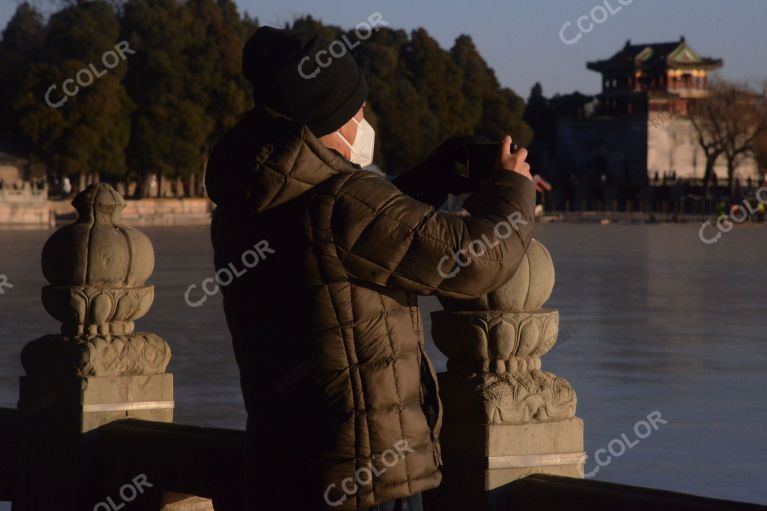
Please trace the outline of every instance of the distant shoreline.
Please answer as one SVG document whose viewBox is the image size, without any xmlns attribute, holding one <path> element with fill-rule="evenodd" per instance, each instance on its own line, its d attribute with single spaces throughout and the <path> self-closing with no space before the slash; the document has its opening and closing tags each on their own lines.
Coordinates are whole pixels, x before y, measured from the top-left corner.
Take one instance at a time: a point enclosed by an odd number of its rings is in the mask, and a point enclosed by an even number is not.
<svg viewBox="0 0 767 511">
<path fill-rule="evenodd" d="M 209 224 L 214 205 L 208 198 L 146 198 L 135 200 L 126 200 L 126 207 L 122 216 L 124 222 L 129 225 L 140 226 L 184 226 Z M 74 221 L 77 217 L 76 213 L 69 200 L 42 200 L 33 202 L 0 202 L 0 229 L 47 229 L 57 227 Z M 640 224 L 693 223 L 700 224 L 709 220 L 714 222 L 717 215 L 656 213 L 585 211 L 574 212 L 548 212 L 536 218 L 540 224 L 553 223 Z M 741 225 L 749 224 L 758 225 L 762 224 L 748 221 Z"/>
<path fill-rule="evenodd" d="M 123 212 L 122 219 L 127 225 L 144 226 L 157 226 L 164 225 L 171 226 L 202 225 L 209 224 L 213 207 L 212 202 L 206 198 L 147 198 L 138 200 L 126 200 L 126 207 Z M 14 201 L 0 202 L 0 229 L 46 229 L 60 226 L 75 221 L 77 215 L 69 200 L 41 200 L 39 201 Z"/>
<path fill-rule="evenodd" d="M 644 224 L 689 223 L 700 224 L 707 221 L 716 221 L 718 214 L 687 214 L 655 213 L 582 211 L 583 212 L 550 212 L 536 218 L 539 223 L 593 223 L 610 224 L 614 223 L 629 224 Z M 760 225 L 765 222 L 758 222 L 746 221 L 740 226 L 748 224 Z"/>
</svg>

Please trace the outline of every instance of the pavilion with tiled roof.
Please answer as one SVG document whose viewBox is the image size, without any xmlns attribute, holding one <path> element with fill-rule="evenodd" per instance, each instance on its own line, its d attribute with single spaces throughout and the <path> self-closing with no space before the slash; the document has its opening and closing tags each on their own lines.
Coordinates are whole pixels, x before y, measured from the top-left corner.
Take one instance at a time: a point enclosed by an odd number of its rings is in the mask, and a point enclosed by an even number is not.
<svg viewBox="0 0 767 511">
<path fill-rule="evenodd" d="M 598 96 L 601 106 L 601 113 L 611 115 L 640 113 L 649 109 L 664 108 L 670 105 L 675 109 L 684 108 L 687 99 L 703 97 L 707 94 L 709 72 L 721 68 L 724 62 L 720 59 L 702 57 L 689 46 L 682 36 L 679 41 L 647 44 L 633 44 L 628 40 L 623 48 L 607 59 L 587 63 L 587 68 L 602 74 L 602 93 Z"/>
</svg>

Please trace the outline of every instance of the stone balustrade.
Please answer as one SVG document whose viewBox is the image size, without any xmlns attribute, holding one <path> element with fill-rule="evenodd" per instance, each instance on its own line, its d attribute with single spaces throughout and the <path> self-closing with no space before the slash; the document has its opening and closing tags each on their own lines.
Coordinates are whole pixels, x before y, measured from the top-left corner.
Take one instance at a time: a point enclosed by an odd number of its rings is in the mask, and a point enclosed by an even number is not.
<svg viewBox="0 0 767 511">
<path fill-rule="evenodd" d="M 44 202 L 48 200 L 48 191 L 47 187 L 41 189 L 29 187 L 29 183 L 24 183 L 23 187 L 18 189 L 3 187 L 5 188 L 0 188 L 0 203 L 31 203 Z"/>
<path fill-rule="evenodd" d="M 440 374 L 440 394 L 444 403 L 445 415 L 441 439 L 445 462 L 443 492 L 450 494 L 450 502 L 468 500 L 465 505 L 480 502 L 480 495 L 535 472 L 583 478 L 584 449 L 583 438 L 583 421 L 575 416 L 577 400 L 575 391 L 566 380 L 541 369 L 541 359 L 556 343 L 559 324 L 559 311 L 543 307 L 553 289 L 555 277 L 551 256 L 542 244 L 533 240 L 518 270 L 511 280 L 493 292 L 475 300 L 442 299 L 444 310 L 432 313 L 432 336 L 438 348 L 448 357 L 447 372 Z"/>
<path fill-rule="evenodd" d="M 124 199 L 107 184 L 93 184 L 77 195 L 72 204 L 79 214 L 76 221 L 57 230 L 44 245 L 42 256 L 42 270 L 49 285 L 42 289 L 42 302 L 47 312 L 62 323 L 60 334 L 46 335 L 30 342 L 23 349 L 21 358 L 26 375 L 21 378 L 19 412 L 37 417 L 40 430 L 30 444 L 36 455 L 49 459 L 34 468 L 25 481 L 43 491 L 22 491 L 17 507 L 25 509 L 74 509 L 74 503 L 90 497 L 78 494 L 71 476 L 91 473 L 90 461 L 81 457 L 84 450 L 82 442 L 87 433 L 113 421 L 130 418 L 164 422 L 173 421 L 173 376 L 165 371 L 172 355 L 168 343 L 158 334 L 135 332 L 134 322 L 146 314 L 153 303 L 154 287 L 145 283 L 154 269 L 154 252 L 149 238 L 136 229 L 123 224 L 120 217 L 125 205 Z"/>
<path fill-rule="evenodd" d="M 49 284 L 42 289 L 42 302 L 49 314 L 61 322 L 61 333 L 42 336 L 26 345 L 21 355 L 25 374 L 21 379 L 19 413 L 37 418 L 29 440 L 29 458 L 34 460 L 18 488 L 15 507 L 22 510 L 74 510 L 83 499 L 106 498 L 114 489 L 110 475 L 119 466 L 138 472 L 145 468 L 155 481 L 168 481 L 166 465 L 150 460 L 157 438 L 163 438 L 172 459 L 179 460 L 188 455 L 185 444 L 191 437 L 201 450 L 203 437 L 232 451 L 242 437 L 210 431 L 190 432 L 183 426 L 158 430 L 148 425 L 173 422 L 173 376 L 165 371 L 172 355 L 169 345 L 159 334 L 136 332 L 134 323 L 151 308 L 155 288 L 146 284 L 154 269 L 153 245 L 144 234 L 120 221 L 126 201 L 107 184 L 92 184 L 74 199 L 78 220 L 56 231 L 43 247 L 42 270 Z M 439 493 L 458 495 L 470 509 L 479 509 L 484 494 L 533 472 L 582 477 L 583 422 L 575 416 L 576 394 L 567 381 L 541 369 L 541 358 L 556 342 L 559 318 L 557 310 L 543 308 L 554 286 L 554 273 L 550 255 L 540 243 L 533 241 L 515 276 L 501 288 L 476 300 L 443 300 L 444 311 L 432 313 L 435 344 L 448 356 L 448 371 L 439 376 L 445 412 L 442 435 L 445 481 Z M 210 500 L 164 493 L 143 506 L 147 509 L 213 509 Z M 195 485 L 207 496 L 228 484 L 216 480 Z M 120 427 L 120 419 L 143 419 L 149 429 L 137 425 Z M 121 436 L 132 445 L 133 456 L 115 444 Z M 88 440 L 100 436 L 102 443 L 96 456 Z M 77 479 L 90 479 L 85 498 Z M 241 482 L 222 492 L 237 493 Z M 157 436 L 146 437 L 147 431 L 158 431 Z M 104 452 L 116 453 L 104 461 Z"/>
</svg>

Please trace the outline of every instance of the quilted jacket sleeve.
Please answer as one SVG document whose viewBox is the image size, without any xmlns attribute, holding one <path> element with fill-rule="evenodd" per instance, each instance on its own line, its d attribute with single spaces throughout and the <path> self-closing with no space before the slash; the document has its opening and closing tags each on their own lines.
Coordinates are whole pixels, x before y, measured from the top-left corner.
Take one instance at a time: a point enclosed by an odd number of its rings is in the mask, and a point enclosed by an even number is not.
<svg viewBox="0 0 767 511">
<path fill-rule="evenodd" d="M 353 172 L 341 182 L 334 192 L 327 230 L 344 270 L 351 279 L 381 286 L 400 289 L 424 295 L 433 294 L 451 297 L 477 297 L 497 288 L 511 278 L 530 243 L 534 227 L 535 187 L 530 180 L 516 173 L 501 172 L 468 198 L 463 206 L 471 215 L 462 216 L 441 212 L 403 193 L 384 178 L 365 172 Z"/>
</svg>

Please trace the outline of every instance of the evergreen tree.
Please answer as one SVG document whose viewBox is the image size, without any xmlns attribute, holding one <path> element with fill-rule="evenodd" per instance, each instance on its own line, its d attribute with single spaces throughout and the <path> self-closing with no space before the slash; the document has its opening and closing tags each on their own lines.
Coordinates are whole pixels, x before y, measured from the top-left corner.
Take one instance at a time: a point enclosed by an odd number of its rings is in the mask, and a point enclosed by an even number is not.
<svg viewBox="0 0 767 511">
<path fill-rule="evenodd" d="M 129 138 L 129 115 L 132 104 L 121 83 L 127 65 L 123 61 L 113 69 L 105 69 L 101 57 L 119 42 L 120 26 L 113 8 L 102 0 L 73 4 L 52 15 L 47 26 L 45 41 L 38 61 L 31 64 L 23 74 L 13 107 L 18 117 L 18 131 L 25 141 L 35 148 L 34 152 L 49 165 L 49 169 L 60 177 L 77 174 L 123 175 L 126 169 L 125 151 Z M 76 94 L 68 97 L 63 94 L 63 81 L 79 77 L 84 85 L 80 84 Z"/>
<path fill-rule="evenodd" d="M 125 83 L 128 91 L 136 106 L 132 121 L 132 136 L 128 151 L 129 168 L 139 184 L 136 192 L 137 196 L 148 196 L 147 178 L 154 173 L 160 180 L 161 191 L 163 176 L 176 176 L 186 172 L 193 174 L 201 171 L 205 145 L 213 124 L 206 114 L 206 105 L 199 103 L 200 93 L 196 92 L 189 66 L 190 54 L 187 50 L 192 43 L 193 23 L 192 12 L 174 0 L 128 0 L 124 5 L 122 18 L 123 34 L 135 51 Z"/>
<path fill-rule="evenodd" d="M 458 66 L 463 72 L 463 85 L 462 92 L 469 104 L 468 111 L 472 119 L 471 132 L 492 139 L 499 140 L 506 134 L 511 134 L 518 145 L 527 147 L 532 140 L 533 132 L 523 120 L 525 101 L 509 88 L 501 88 L 494 72 L 479 54 L 470 36 L 463 35 L 457 39 L 451 52 Z"/>
<path fill-rule="evenodd" d="M 358 47 L 356 54 L 369 83 L 370 93 L 366 115 L 370 115 L 378 132 L 377 161 L 383 170 L 393 174 L 397 174 L 416 164 L 435 147 L 436 133 L 439 129 L 439 120 L 429 107 L 428 100 L 419 93 L 412 81 L 410 72 L 401 56 L 406 50 L 408 39 L 407 32 L 382 28 L 363 44 Z"/>
<path fill-rule="evenodd" d="M 0 81 L 6 99 L 0 108 L 2 129 L 18 133 L 31 149 L 60 174 L 100 172 L 139 181 L 138 196 L 146 195 L 145 185 L 148 175 L 184 180 L 192 193 L 197 187 L 211 147 L 252 104 L 250 86 L 241 75 L 241 47 L 259 25 L 258 20 L 238 13 L 234 0 L 125 0 L 119 3 L 119 18 L 106 0 L 86 2 L 72 0 L 45 25 L 40 14 L 24 2 L 5 30 L 0 47 L 0 61 L 9 72 Z M 461 35 L 447 52 L 422 28 L 409 33 L 382 26 L 370 34 L 328 25 L 308 15 L 294 20 L 293 28 L 317 31 L 327 39 L 347 41 L 371 87 L 366 116 L 378 131 L 376 162 L 389 173 L 398 174 L 420 162 L 445 139 L 452 136 L 479 134 L 497 139 L 510 131 L 519 144 L 527 145 L 533 134 L 523 120 L 524 100 L 500 84 L 469 36 Z M 125 39 L 132 51 L 127 60 L 57 108 L 50 108 L 43 99 L 48 86 L 59 84 L 93 62 L 99 63 L 103 53 Z"/>
<path fill-rule="evenodd" d="M 470 117 L 467 113 L 462 89 L 463 85 L 463 72 L 453 60 L 448 52 L 440 48 L 438 44 L 422 27 L 411 34 L 411 41 L 403 49 L 402 57 L 415 90 L 426 100 L 430 112 L 436 118 L 437 124 L 430 130 L 424 133 L 426 145 L 434 147 L 446 138 L 453 135 L 470 134 L 474 127 L 470 122 Z"/>
<path fill-rule="evenodd" d="M 189 193 L 195 194 L 210 150 L 215 142 L 251 105 L 249 89 L 241 73 L 241 53 L 245 38 L 257 23 L 250 19 L 240 20 L 232 0 L 193 0 L 183 3 L 172 0 L 129 0 L 124 7 L 123 29 L 138 57 L 126 80 L 127 87 L 137 106 L 133 121 L 133 137 L 129 152 L 130 166 L 142 185 L 150 173 L 185 180 Z M 146 191 L 141 186 L 138 194 L 145 195 Z"/>
<path fill-rule="evenodd" d="M 548 101 L 543 95 L 542 86 L 537 82 L 532 88 L 526 106 L 524 119 L 534 132 L 536 141 L 554 142 L 554 115 L 551 107 Z"/>
<path fill-rule="evenodd" d="M 461 35 L 456 40 L 450 51 L 451 56 L 462 73 L 462 84 L 461 91 L 466 106 L 465 112 L 471 133 L 481 126 L 483 114 L 484 99 L 488 92 L 498 88 L 498 84 L 492 71 L 478 52 L 471 37 L 467 35 Z"/>
<path fill-rule="evenodd" d="M 207 115 L 214 126 L 207 138 L 206 147 L 211 147 L 238 119 L 250 107 L 251 101 L 248 84 L 241 72 L 242 64 L 242 48 L 248 36 L 244 32 L 242 23 L 237 14 L 236 6 L 232 0 L 189 0 L 184 6 L 191 11 L 192 27 L 190 44 L 186 50 L 188 60 L 186 64 L 191 77 L 189 94 L 198 104 L 205 105 Z"/>
<path fill-rule="evenodd" d="M 13 107 L 13 101 L 20 96 L 20 84 L 30 65 L 40 60 L 45 38 L 45 27 L 42 16 L 38 11 L 27 2 L 23 2 L 18 7 L 3 32 L 0 44 L 0 67 L 3 71 L 0 75 L 0 97 L 4 98 L 0 104 L 0 133 L 14 145 L 20 146 L 22 141 L 17 130 L 19 123 L 18 115 Z M 19 147 L 25 152 L 30 151 L 33 146 Z"/>
</svg>

